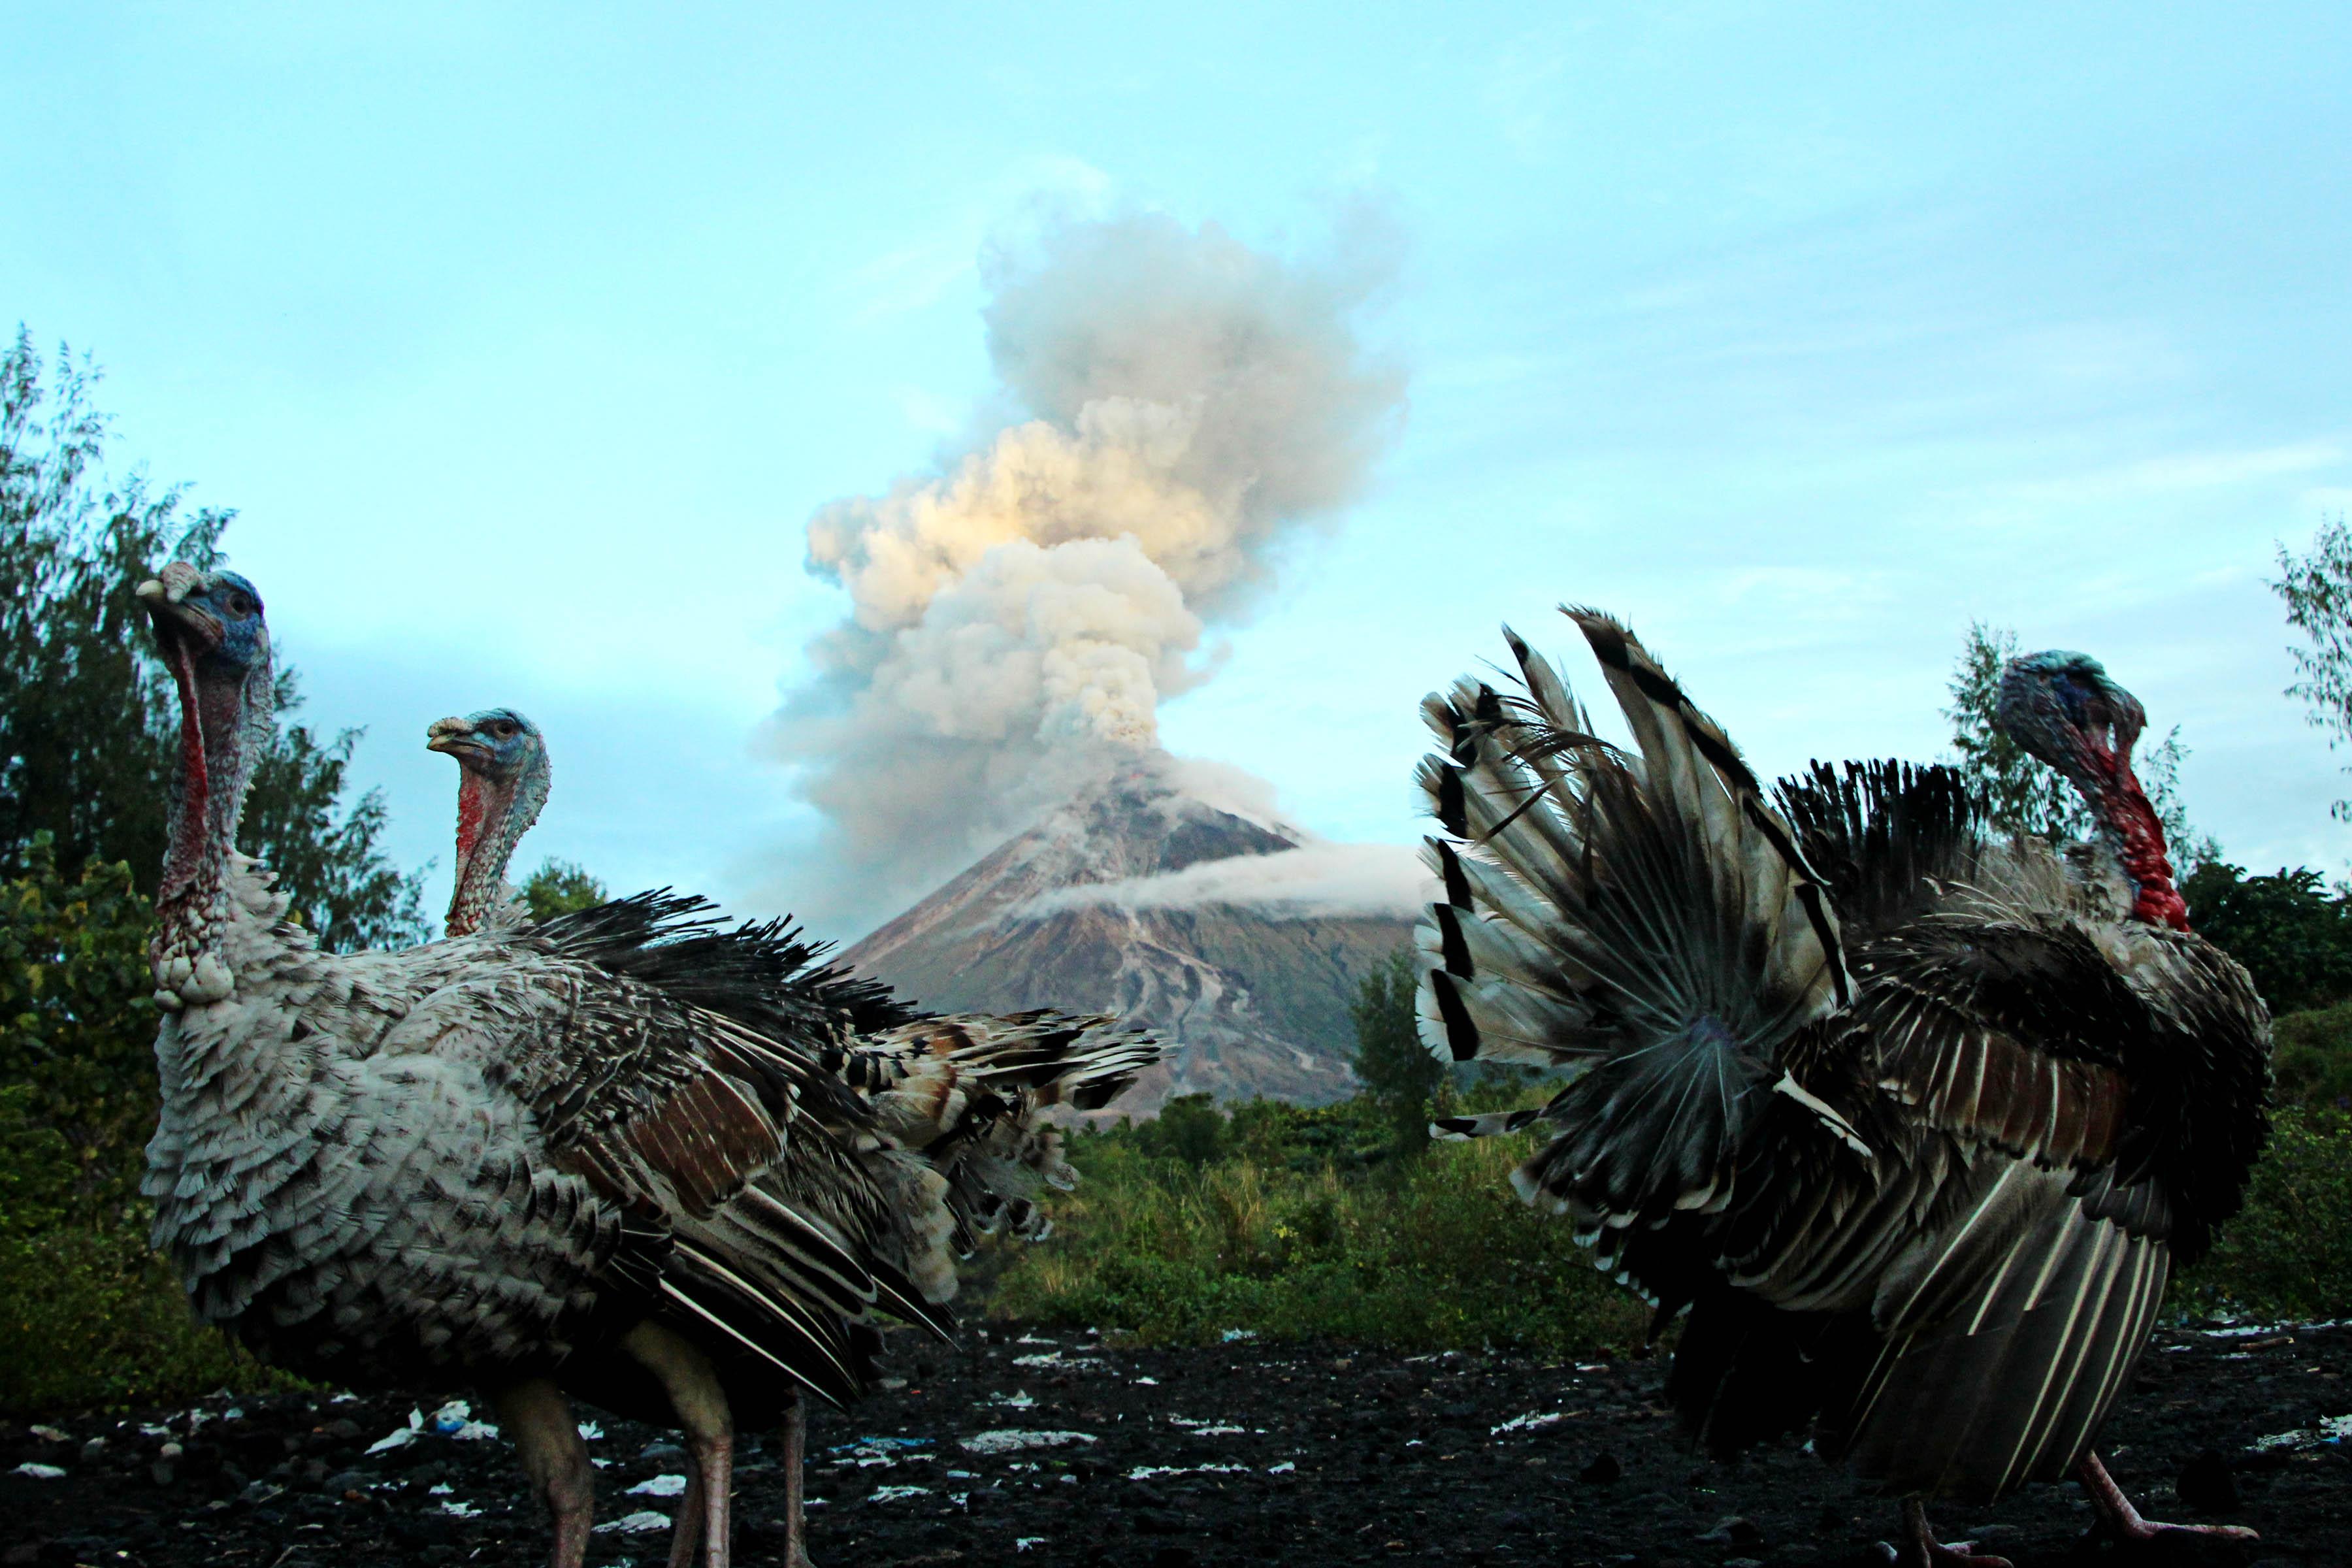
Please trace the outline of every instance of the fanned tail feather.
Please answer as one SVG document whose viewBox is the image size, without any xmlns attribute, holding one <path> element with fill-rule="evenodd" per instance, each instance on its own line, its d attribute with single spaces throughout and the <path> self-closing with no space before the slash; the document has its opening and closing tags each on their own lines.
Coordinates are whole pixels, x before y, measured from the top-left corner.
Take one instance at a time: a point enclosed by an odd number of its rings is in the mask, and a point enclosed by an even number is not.
<svg viewBox="0 0 2352 1568">
<path fill-rule="evenodd" d="M 1836 922 L 1793 832 L 1720 729 L 1696 710 L 1622 626 L 1595 612 L 1571 609 L 1636 740 L 1634 756 L 1596 739 L 1587 714 L 1549 664 L 1506 630 L 1521 678 L 1513 694 L 1467 679 L 1423 703 L 1440 749 L 1423 762 L 1419 779 L 1446 837 L 1431 839 L 1426 858 L 1445 889 L 1418 930 L 1423 1042 L 1451 1058 L 1528 1062 L 1566 1070 L 1573 1080 L 1542 1114 L 1565 1131 L 1521 1171 L 1522 1191 L 1567 1204 L 1588 1226 L 1719 1206 L 1728 1199 L 1736 1152 L 1789 1039 L 1849 995 Z"/>
</svg>

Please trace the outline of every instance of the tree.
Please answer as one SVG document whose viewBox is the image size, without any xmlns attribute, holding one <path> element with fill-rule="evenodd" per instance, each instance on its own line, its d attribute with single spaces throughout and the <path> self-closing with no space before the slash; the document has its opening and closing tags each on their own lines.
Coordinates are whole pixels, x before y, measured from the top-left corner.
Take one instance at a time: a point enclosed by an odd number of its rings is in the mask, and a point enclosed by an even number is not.
<svg viewBox="0 0 2352 1568">
<path fill-rule="evenodd" d="M 90 403 L 97 369 L 60 350 L 47 389 L 27 332 L 0 355 L 0 868 L 26 868 L 35 837 L 47 834 L 56 866 L 124 863 L 142 894 L 152 894 L 163 856 L 178 704 L 169 674 L 156 658 L 131 586 L 168 557 L 212 565 L 234 513 L 209 509 L 185 514 L 179 487 L 153 494 L 141 472 L 109 489 L 100 479 L 109 422 Z M 300 919 L 332 947 L 392 944 L 422 937 L 421 876 L 401 874 L 378 850 L 386 812 L 375 791 L 345 802 L 346 765 L 362 731 L 346 729 L 329 742 L 287 719 L 299 704 L 298 678 L 289 667 L 277 686 L 281 727 L 258 762 L 247 811 L 244 847 L 272 865 Z"/>
<path fill-rule="evenodd" d="M 44 834 L 29 846 L 22 873 L 0 882 L 0 1080 L 18 1113 L 66 1154 L 73 1197 L 90 1203 L 121 1200 L 133 1192 L 141 1151 L 152 1126 L 158 1100 L 152 1045 L 157 1026 L 146 949 L 152 906 L 133 886 L 126 867 L 87 860 L 77 876 L 59 872 L 52 844 Z"/>
<path fill-rule="evenodd" d="M 2288 625 L 2304 634 L 2310 647 L 2289 648 L 2300 678 L 2284 693 L 2305 701 L 2308 723 L 2328 732 L 2331 750 L 2352 739 L 2352 531 L 2341 515 L 2323 524 L 2305 555 L 2294 555 L 2282 543 L 2276 552 L 2281 576 L 2270 584 L 2285 604 Z M 2352 820 L 2352 800 L 2339 799 L 2331 805 L 2331 814 L 2339 820 Z"/>
<path fill-rule="evenodd" d="M 1161 1106 L 1157 1116 L 1138 1130 L 1138 1146 L 1148 1154 L 1179 1160 L 1196 1166 L 1211 1163 L 1222 1156 L 1226 1143 L 1226 1120 L 1208 1093 L 1174 1096 Z"/>
<path fill-rule="evenodd" d="M 1446 1067 L 1422 1046 L 1418 1033 L 1415 1001 L 1416 981 L 1409 950 L 1400 949 L 1365 977 L 1349 1009 L 1358 1046 L 1351 1065 L 1368 1094 L 1396 1126 L 1399 1148 L 1415 1153 L 1426 1146 L 1432 1105 L 1446 1079 Z"/>
<path fill-rule="evenodd" d="M 2002 670 L 2021 651 L 2016 632 L 1975 621 L 1970 625 L 1948 689 L 1954 703 L 1943 712 L 1952 722 L 1958 769 L 1987 805 L 1988 820 L 2004 831 L 2036 835 L 2055 841 L 2092 837 L 2096 826 L 2072 785 L 2059 773 L 2027 752 L 1998 727 L 1995 717 Z M 2134 767 L 2164 827 L 2173 860 L 2185 870 L 2220 858 L 2219 843 L 2192 826 L 2179 795 L 2179 768 L 2188 754 L 2176 724 L 2158 745 L 2141 750 Z"/>
<path fill-rule="evenodd" d="M 542 922 L 558 916 L 590 909 L 608 900 L 605 886 L 575 863 L 551 857 L 526 880 L 520 891 L 533 921 Z"/>
<path fill-rule="evenodd" d="M 2194 928 L 2244 965 L 2274 1015 L 2328 1005 L 2352 996 L 2352 906 L 2324 889 L 2319 874 L 2305 868 L 2251 878 L 2238 867 L 2213 859 L 2185 879 L 2181 888 Z"/>
</svg>

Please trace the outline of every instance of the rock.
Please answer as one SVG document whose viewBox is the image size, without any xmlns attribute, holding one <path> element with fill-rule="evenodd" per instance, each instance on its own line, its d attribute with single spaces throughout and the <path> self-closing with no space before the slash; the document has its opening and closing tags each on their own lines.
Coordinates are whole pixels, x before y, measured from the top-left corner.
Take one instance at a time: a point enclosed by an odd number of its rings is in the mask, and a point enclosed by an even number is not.
<svg viewBox="0 0 2352 1568">
<path fill-rule="evenodd" d="M 1762 1530 L 1744 1517 L 1733 1515 L 1719 1519 L 1710 1530 L 1696 1538 L 1703 1544 L 1746 1549 L 1759 1546 L 1764 1539 Z"/>
<path fill-rule="evenodd" d="M 2184 1506 L 2202 1513 L 2229 1513 L 2238 1511 L 2242 1504 L 2230 1461 L 2217 1450 L 2208 1447 L 2182 1464 L 2175 1480 L 2176 1493 Z"/>
</svg>

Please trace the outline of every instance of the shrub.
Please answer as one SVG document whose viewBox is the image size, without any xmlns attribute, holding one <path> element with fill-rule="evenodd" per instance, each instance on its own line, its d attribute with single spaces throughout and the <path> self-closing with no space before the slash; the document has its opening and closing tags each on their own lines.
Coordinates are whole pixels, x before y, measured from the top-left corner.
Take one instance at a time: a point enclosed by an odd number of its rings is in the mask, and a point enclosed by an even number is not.
<svg viewBox="0 0 2352 1568">
<path fill-rule="evenodd" d="M 2327 1318 L 2352 1311 L 2352 1236 L 2341 1220 L 2352 1208 L 2352 1116 L 2339 1110 L 2288 1107 L 2277 1112 L 2270 1146 L 2253 1173 L 2245 1211 L 2223 1226 L 2210 1257 L 2175 1282 L 2173 1305 L 2193 1312 L 2244 1313 L 2269 1318 Z"/>
<path fill-rule="evenodd" d="M 176 1278 L 146 1247 L 146 1205 L 133 1202 L 97 1212 L 81 1190 L 83 1166 L 67 1139 L 30 1116 L 31 1092 L 20 1086 L 0 1090 L 0 1414 L 16 1415 L 181 1399 L 226 1384 L 244 1389 L 281 1385 L 287 1380 L 266 1370 L 223 1335 L 194 1323 Z"/>
<path fill-rule="evenodd" d="M 1226 1131 L 1234 1153 L 1198 1165 L 1156 1154 L 1130 1131 L 1074 1140 L 1085 1183 L 1057 1205 L 1056 1221 L 1070 1243 L 1027 1251 L 1005 1272 L 993 1305 L 998 1313 L 1051 1323 L 1124 1329 L 1158 1342 L 1204 1342 L 1236 1328 L 1284 1338 L 1332 1338 L 1417 1350 L 1494 1343 L 1565 1353 L 1638 1342 L 1646 1316 L 1641 1303 L 1600 1277 L 1565 1224 L 1526 1208 L 1509 1190 L 1507 1172 L 1525 1150 L 1498 1141 L 1435 1146 L 1423 1158 L 1388 1161 L 1391 1180 L 1362 1180 L 1367 1161 L 1295 1160 L 1307 1135 L 1345 1128 L 1383 1150 L 1392 1127 L 1387 1107 L 1357 1102 L 1342 1108 L 1244 1107 Z"/>
</svg>

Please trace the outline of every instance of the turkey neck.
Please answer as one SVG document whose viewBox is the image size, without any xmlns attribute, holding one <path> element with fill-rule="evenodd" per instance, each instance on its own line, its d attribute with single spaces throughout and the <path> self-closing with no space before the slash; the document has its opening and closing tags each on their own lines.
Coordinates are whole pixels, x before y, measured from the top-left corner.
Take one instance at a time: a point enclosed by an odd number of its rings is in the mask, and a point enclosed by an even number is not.
<svg viewBox="0 0 2352 1568">
<path fill-rule="evenodd" d="M 173 782 L 170 835 L 149 954 L 159 1003 L 166 1011 L 225 1000 L 234 990 L 233 976 L 221 947 L 230 915 L 225 875 L 251 775 L 257 724 L 267 724 L 266 711 L 257 719 L 254 692 L 271 689 L 267 662 L 234 674 L 201 666 L 184 634 L 172 639 L 167 654 L 181 700 L 182 720 Z"/>
<path fill-rule="evenodd" d="M 2131 915 L 2145 923 L 2189 931 L 2185 902 L 2175 885 L 2163 826 L 2126 757 L 2118 758 L 2112 776 L 2103 781 L 2090 804 L 2104 830 L 2110 836 L 2124 869 L 2137 889 Z"/>
<path fill-rule="evenodd" d="M 513 850 L 537 814 L 524 808 L 515 779 L 461 765 L 457 836 L 457 871 L 451 903 L 445 922 L 445 936 L 457 937 L 477 932 L 489 911 L 512 896 L 505 879 Z"/>
</svg>

